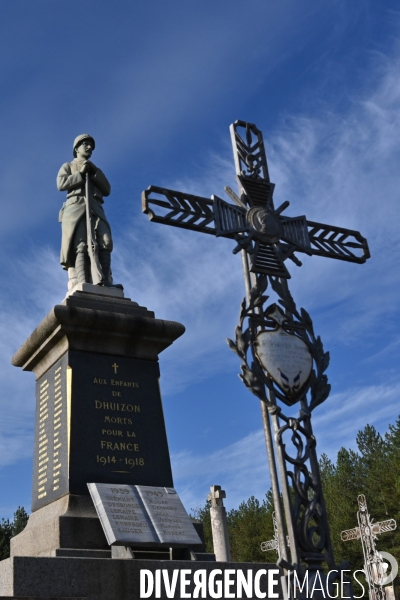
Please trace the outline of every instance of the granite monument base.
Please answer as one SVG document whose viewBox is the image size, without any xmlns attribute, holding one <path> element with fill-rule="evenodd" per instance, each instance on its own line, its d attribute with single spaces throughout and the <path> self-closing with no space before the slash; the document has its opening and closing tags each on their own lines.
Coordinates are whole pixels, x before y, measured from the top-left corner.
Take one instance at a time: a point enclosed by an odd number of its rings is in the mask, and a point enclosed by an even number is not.
<svg viewBox="0 0 400 600">
<path fill-rule="evenodd" d="M 107 577 L 119 579 L 117 564 L 127 562 L 113 559 L 87 488 L 89 482 L 173 487 L 171 467 L 159 383 L 158 355 L 185 332 L 182 324 L 155 318 L 154 313 L 123 297 L 102 293 L 102 289 L 92 286 L 70 294 L 60 305 L 55 306 L 12 358 L 13 365 L 36 374 L 36 410 L 32 510 L 27 527 L 11 541 L 11 558 L 0 562 L 0 595 L 37 597 L 42 598 L 87 597 L 86 593 L 76 593 L 69 590 L 85 586 L 87 569 L 91 588 L 98 589 L 98 580 L 108 590 Z M 119 594 L 112 596 L 107 593 L 91 597 L 122 598 Z"/>
<path fill-rule="evenodd" d="M 236 597 L 235 571 L 239 570 L 248 578 L 248 570 L 251 570 L 252 594 L 242 593 L 242 598 L 282 598 L 279 583 L 268 588 L 268 581 L 272 575 L 268 572 L 275 569 L 274 580 L 279 580 L 276 570 L 276 565 L 261 563 L 232 563 L 110 559 L 31 557 L 13 557 L 0 562 L 0 594 L 17 597 L 29 595 L 39 599 L 60 598 L 84 598 L 88 600 L 138 600 L 142 598 L 193 598 L 194 583 L 193 578 L 195 572 L 201 570 L 207 583 L 205 596 L 200 593 L 198 597 L 207 599 L 214 598 Z M 149 572 L 156 581 L 156 570 L 166 570 L 169 582 L 173 581 L 173 573 L 178 571 L 176 589 L 167 596 L 161 573 L 160 594 L 156 594 L 155 587 L 152 594 L 146 595 L 149 590 Z M 223 581 L 229 578 L 232 583 L 228 592 L 233 595 L 214 595 L 218 588 L 214 588 L 220 581 L 222 590 Z M 186 597 L 182 593 L 182 577 L 190 581 L 184 588 Z M 213 570 L 219 570 L 214 579 L 210 575 Z M 255 593 L 254 585 L 259 585 L 259 590 Z M 146 575 L 141 578 L 141 571 L 146 571 Z M 261 569 L 267 572 L 260 575 Z"/>
<path fill-rule="evenodd" d="M 19 534 L 11 539 L 11 557 L 21 556 L 42 557 L 70 556 L 94 558 L 111 558 L 111 550 L 106 540 L 94 506 L 90 496 L 68 494 L 31 514 L 26 528 Z"/>
<path fill-rule="evenodd" d="M 156 319 L 154 313 L 125 298 L 116 298 L 78 290 L 53 308 L 13 357 L 12 363 L 36 374 L 36 409 L 33 482 L 32 489 L 32 514 L 26 531 L 14 541 L 13 555 L 50 556 L 61 548 L 104 549 L 98 538 L 103 535 L 88 493 L 88 482 L 173 487 L 171 467 L 159 383 L 158 355 L 185 331 L 180 323 Z M 82 529 L 65 525 L 82 518 Z"/>
<path fill-rule="evenodd" d="M 252 592 L 241 597 L 279 597 L 270 595 L 268 570 L 277 569 L 274 565 L 218 562 L 198 548 L 109 548 L 86 483 L 122 484 L 174 488 L 159 385 L 158 355 L 185 331 L 181 324 L 155 318 L 152 312 L 125 298 L 106 295 L 84 288 L 74 292 L 52 310 L 13 357 L 13 364 L 36 374 L 36 412 L 32 510 L 27 527 L 11 541 L 11 557 L 0 562 L 0 596 L 11 598 L 94 600 L 133 600 L 141 598 L 188 598 L 198 582 L 203 586 L 202 598 L 216 598 L 219 585 L 231 584 L 237 570 L 251 579 Z M 193 577 L 186 586 L 185 576 Z"/>
</svg>

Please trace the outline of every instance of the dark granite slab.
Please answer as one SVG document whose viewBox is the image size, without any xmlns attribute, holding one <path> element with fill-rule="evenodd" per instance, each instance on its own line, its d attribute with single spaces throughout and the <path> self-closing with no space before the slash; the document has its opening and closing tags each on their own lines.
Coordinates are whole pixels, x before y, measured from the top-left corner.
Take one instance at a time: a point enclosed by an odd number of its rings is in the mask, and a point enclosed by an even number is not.
<svg viewBox="0 0 400 600">
<path fill-rule="evenodd" d="M 68 493 L 77 494 L 88 494 L 87 482 L 173 487 L 171 467 L 159 386 L 159 362 L 103 354 L 69 351 L 38 379 L 36 386 L 37 402 L 32 510 L 36 510 Z"/>
</svg>

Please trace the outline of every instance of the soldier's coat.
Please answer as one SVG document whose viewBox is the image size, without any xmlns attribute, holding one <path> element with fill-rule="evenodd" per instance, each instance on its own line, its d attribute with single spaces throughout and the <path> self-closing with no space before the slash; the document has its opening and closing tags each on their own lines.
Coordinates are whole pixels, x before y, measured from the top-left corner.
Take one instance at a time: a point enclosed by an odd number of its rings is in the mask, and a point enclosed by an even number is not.
<svg viewBox="0 0 400 600">
<path fill-rule="evenodd" d="M 64 163 L 60 169 L 57 176 L 57 186 L 60 191 L 67 191 L 67 199 L 60 210 L 59 217 L 62 229 L 62 236 L 60 262 L 65 270 L 75 265 L 76 249 L 73 244 L 76 228 L 81 219 L 86 218 L 85 193 L 85 176 L 78 172 L 86 161 L 75 159 L 71 162 Z M 90 177 L 89 191 L 92 210 L 97 217 L 106 223 L 110 231 L 111 238 L 111 229 L 104 212 L 102 205 L 104 201 L 102 196 L 108 196 L 111 191 L 111 187 L 106 177 L 102 171 L 97 168 L 96 174 Z"/>
</svg>

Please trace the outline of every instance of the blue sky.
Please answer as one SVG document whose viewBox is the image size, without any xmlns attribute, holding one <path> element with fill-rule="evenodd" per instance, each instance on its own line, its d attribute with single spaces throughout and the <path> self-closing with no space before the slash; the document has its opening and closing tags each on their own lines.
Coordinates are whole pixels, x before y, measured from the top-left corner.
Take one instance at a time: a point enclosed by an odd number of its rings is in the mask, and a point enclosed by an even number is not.
<svg viewBox="0 0 400 600">
<path fill-rule="evenodd" d="M 114 232 L 114 279 L 124 284 L 127 296 L 155 311 L 157 317 L 181 321 L 188 332 L 161 356 L 162 389 L 175 484 L 187 509 L 203 504 L 212 483 L 226 488 L 228 508 L 253 495 L 261 498 L 270 486 L 258 402 L 238 380 L 239 362 L 226 346 L 225 337 L 232 337 L 244 291 L 239 255 L 232 255 L 233 242 L 151 223 L 141 212 L 141 191 L 153 184 L 207 196 L 224 196 L 224 185 L 236 188 L 228 126 L 237 119 L 253 122 L 263 131 L 277 206 L 287 199 L 291 204 L 286 214 L 360 230 L 369 240 L 372 258 L 362 266 L 316 257 L 302 257 L 303 268 L 288 263 L 292 276 L 290 287 L 298 305 L 308 309 L 332 361 L 328 372 L 333 394 L 313 415 L 319 454 L 325 452 L 334 459 L 340 446 L 354 446 L 357 430 L 372 422 L 382 433 L 398 417 L 400 392 L 398 299 L 400 288 L 399 274 L 400 54 L 400 12 L 396 1 L 285 0 L 133 2 L 126 0 L 15 0 L 3 3 L 0 30 L 1 67 L 0 130 L 2 135 L 0 170 L 1 233 L 0 342 L 0 516 L 10 517 L 19 504 L 30 507 L 34 406 L 34 376 L 10 366 L 10 357 L 50 309 L 66 295 L 66 277 L 58 263 L 60 232 L 57 217 L 63 198 L 54 185 L 59 165 L 70 159 L 73 137 L 87 131 L 97 139 L 93 161 L 105 171 L 113 188 L 105 208 Z"/>
</svg>

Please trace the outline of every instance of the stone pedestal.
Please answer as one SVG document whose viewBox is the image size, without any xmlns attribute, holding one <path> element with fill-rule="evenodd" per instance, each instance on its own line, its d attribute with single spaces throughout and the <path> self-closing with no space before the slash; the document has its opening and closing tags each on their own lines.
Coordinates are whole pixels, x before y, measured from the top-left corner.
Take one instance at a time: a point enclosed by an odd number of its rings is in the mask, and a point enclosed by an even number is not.
<svg viewBox="0 0 400 600">
<path fill-rule="evenodd" d="M 110 557 L 111 553 L 88 492 L 87 482 L 173 487 L 173 482 L 159 384 L 158 354 L 185 332 L 180 323 L 156 319 L 153 313 L 129 300 L 77 291 L 52 310 L 13 357 L 12 364 L 36 373 L 36 415 L 33 482 L 32 489 L 32 512 L 26 529 L 11 541 L 11 556 L 84 557 Z"/>
<path fill-rule="evenodd" d="M 18 535 L 11 539 L 11 556 L 44 556 L 48 557 L 65 556 L 95 558 L 111 558 L 111 553 L 91 498 L 87 495 L 77 495 L 67 494 L 67 495 L 36 511 L 31 514 L 26 528 Z"/>
<path fill-rule="evenodd" d="M 14 365 L 35 372 L 37 405 L 36 412 L 34 471 L 32 491 L 32 514 L 24 531 L 11 540 L 11 557 L 0 562 L 0 597 L 32 600 L 135 600 L 140 598 L 140 580 L 142 571 L 146 571 L 148 578 L 161 581 L 161 570 L 172 582 L 174 569 L 192 575 L 192 582 L 186 590 L 194 590 L 193 575 L 198 570 L 203 578 L 214 570 L 221 582 L 225 572 L 229 567 L 228 580 L 239 568 L 246 577 L 250 568 L 264 593 L 268 591 L 267 570 L 273 565 L 211 562 L 214 556 L 183 548 L 155 548 L 145 554 L 141 548 L 110 550 L 87 488 L 87 482 L 172 487 L 173 483 L 159 387 L 158 355 L 184 333 L 184 327 L 178 323 L 156 319 L 153 313 L 129 300 L 113 296 L 90 293 L 84 289 L 73 293 L 51 311 L 11 360 Z M 181 585 L 168 597 L 162 583 L 161 594 L 153 593 L 150 597 L 181 598 Z M 206 598 L 214 597 L 206 586 Z M 255 573 L 264 568 L 258 579 Z"/>
</svg>

